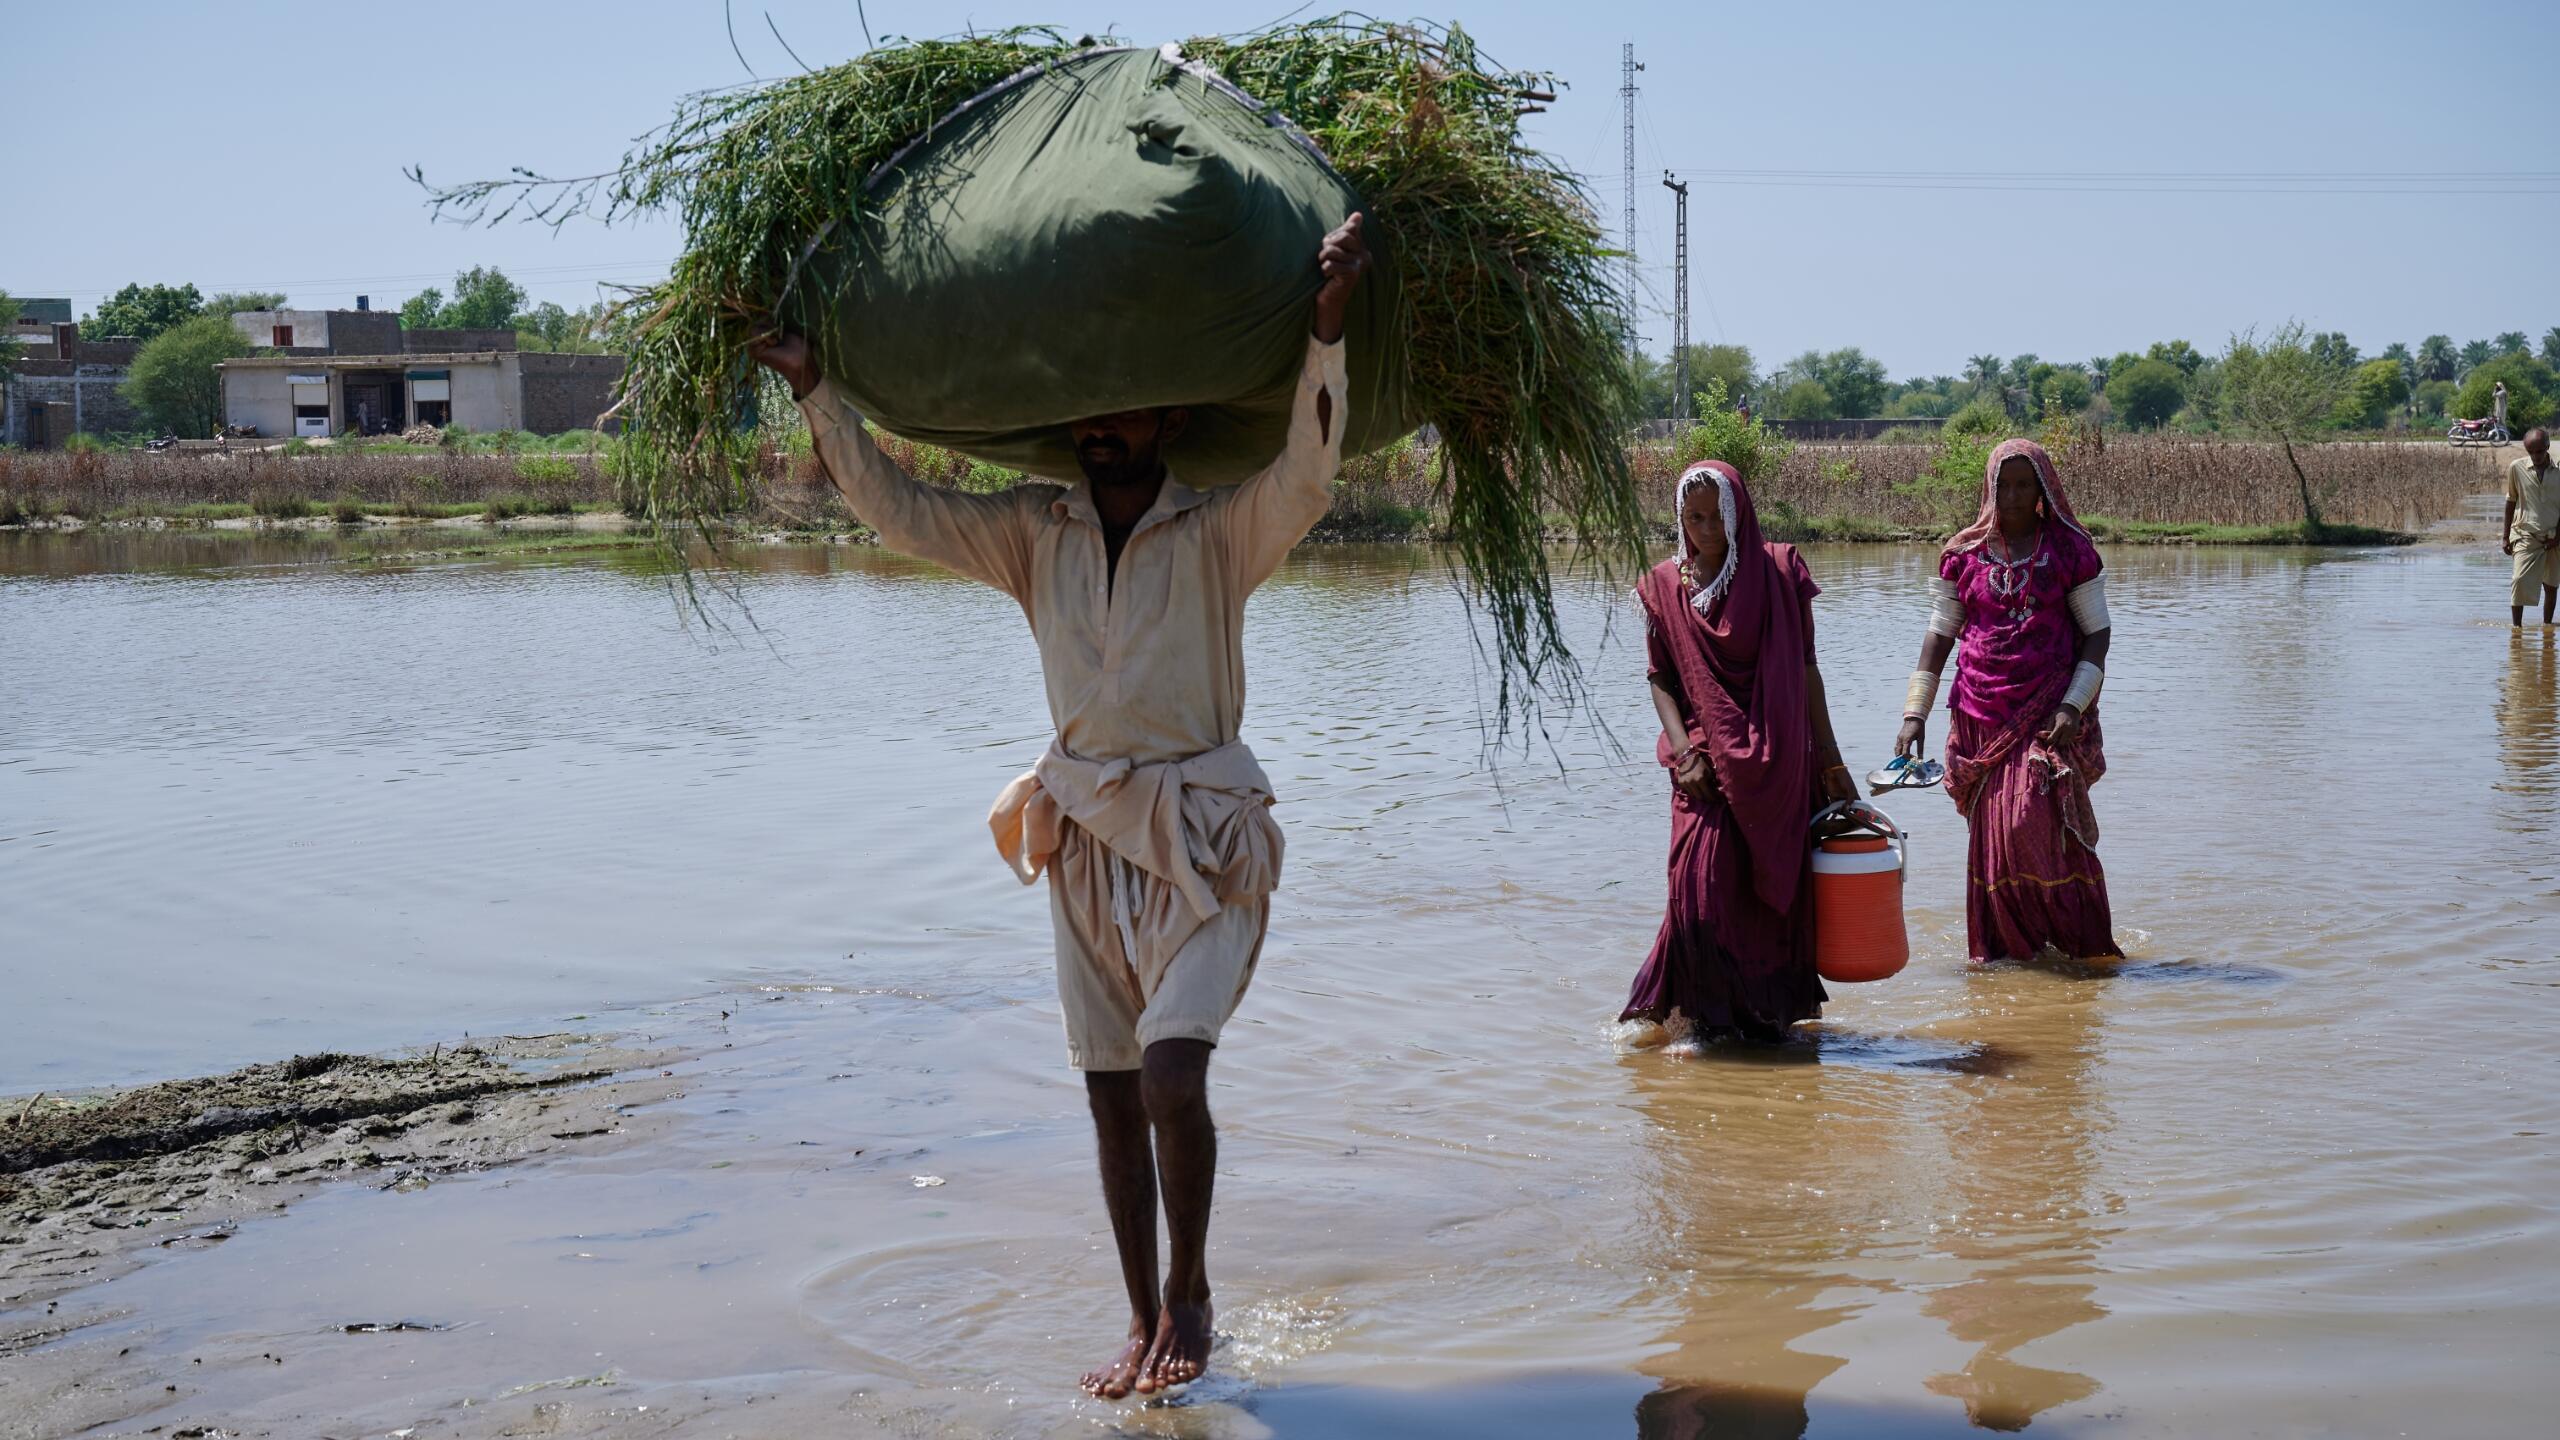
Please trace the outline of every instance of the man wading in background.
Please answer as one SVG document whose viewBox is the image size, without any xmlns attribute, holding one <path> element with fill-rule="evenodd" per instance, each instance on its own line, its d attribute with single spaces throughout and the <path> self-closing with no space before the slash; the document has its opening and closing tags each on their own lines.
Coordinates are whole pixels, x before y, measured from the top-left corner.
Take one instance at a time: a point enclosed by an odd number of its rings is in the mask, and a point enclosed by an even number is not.
<svg viewBox="0 0 2560 1440">
<path fill-rule="evenodd" d="M 1126 1346 L 1082 1383 L 1097 1398 L 1157 1392 L 1198 1377 L 1210 1353 L 1212 1312 L 1204 1262 L 1217 1145 L 1204 1084 L 1212 1050 L 1253 975 L 1284 848 L 1266 775 L 1239 737 L 1245 690 L 1240 636 L 1246 600 L 1328 508 L 1345 416 L 1344 328 L 1350 297 L 1369 260 L 1357 214 L 1322 241 L 1310 341 L 1284 450 L 1264 472 L 1216 493 L 1171 482 L 1164 457 L 1188 419 L 1181 407 L 1097 415 L 1068 426 L 1085 481 L 1071 488 L 1029 483 L 992 496 L 942 490 L 914 482 L 876 449 L 847 400 L 819 376 L 805 339 L 783 335 L 755 355 L 791 383 L 826 473 L 883 544 L 999 588 L 1021 604 L 1037 641 L 1056 737 L 1036 766 L 1002 792 L 989 819 L 1000 848 L 1025 884 L 1048 871 L 1060 999 L 1072 1065 L 1084 1071 L 1106 1200 L 1132 1313 Z M 1160 1187 L 1171 1261 L 1158 1290 L 1156 1219 Z"/>
<path fill-rule="evenodd" d="M 2503 549 L 2512 557 L 2511 623 L 2519 628 L 2538 587 L 2541 598 L 2543 624 L 2554 623 L 2555 602 L 2560 602 L 2560 471 L 2551 466 L 2548 431 L 2537 426 L 2522 437 L 2526 454 L 2508 464 L 2502 525 Z"/>
</svg>

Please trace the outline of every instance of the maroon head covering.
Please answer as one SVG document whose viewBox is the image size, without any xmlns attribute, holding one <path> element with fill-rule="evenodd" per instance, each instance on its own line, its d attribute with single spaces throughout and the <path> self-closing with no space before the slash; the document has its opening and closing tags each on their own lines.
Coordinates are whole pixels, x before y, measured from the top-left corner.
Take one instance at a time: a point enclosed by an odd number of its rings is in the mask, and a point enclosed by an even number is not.
<svg viewBox="0 0 2560 1440">
<path fill-rule="evenodd" d="M 1736 471 L 1721 461 L 1702 461 L 1682 478 L 1712 476 L 1733 517 L 1726 530 L 1732 569 L 1721 593 L 1702 611 L 1691 602 L 1710 576 L 1684 577 L 1681 558 L 1664 561 L 1648 574 L 1641 594 L 1675 664 L 1690 742 L 1708 754 L 1723 796 L 1751 852 L 1754 887 L 1764 902 L 1782 912 L 1791 909 L 1805 862 L 1811 795 L 1811 730 L 1806 714 L 1807 612 L 1810 578 L 1793 546 L 1764 542 L 1749 492 Z M 1666 742 L 1657 753 L 1667 766 L 1673 757 Z"/>
<path fill-rule="evenodd" d="M 2089 534 L 2077 520 L 2052 459 L 2039 443 L 2021 437 L 2003 441 L 1991 451 L 1986 463 L 1983 500 L 1977 519 L 1950 539 L 1942 552 L 1951 556 L 1982 546 L 1996 528 L 1998 474 L 2007 460 L 2023 456 L 2033 463 L 2043 492 L 2046 513 L 2086 540 Z"/>
</svg>

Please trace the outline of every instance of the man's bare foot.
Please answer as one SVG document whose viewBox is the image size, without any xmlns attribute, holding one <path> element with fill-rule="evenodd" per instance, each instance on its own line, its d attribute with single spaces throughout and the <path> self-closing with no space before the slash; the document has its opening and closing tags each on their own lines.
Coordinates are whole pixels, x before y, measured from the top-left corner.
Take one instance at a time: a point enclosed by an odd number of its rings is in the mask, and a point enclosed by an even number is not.
<svg viewBox="0 0 2560 1440">
<path fill-rule="evenodd" d="M 1149 1325 L 1143 1318 L 1133 1319 L 1129 1338 L 1123 1349 L 1106 1365 L 1081 1377 L 1080 1384 L 1087 1394 L 1096 1398 L 1115 1400 L 1124 1398 L 1137 1388 L 1153 1342 L 1156 1327 Z"/>
<path fill-rule="evenodd" d="M 1197 1379 L 1205 1370 L 1212 1343 L 1213 1308 L 1205 1300 L 1198 1304 L 1166 1302 L 1135 1387 L 1140 1394 L 1158 1394 Z"/>
</svg>

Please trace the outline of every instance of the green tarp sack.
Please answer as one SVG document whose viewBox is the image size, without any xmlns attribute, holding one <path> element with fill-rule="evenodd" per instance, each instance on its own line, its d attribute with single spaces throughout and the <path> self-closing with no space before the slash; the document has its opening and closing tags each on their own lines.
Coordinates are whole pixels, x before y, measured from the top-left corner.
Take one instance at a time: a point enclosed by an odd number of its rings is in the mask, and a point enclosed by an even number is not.
<svg viewBox="0 0 2560 1440">
<path fill-rule="evenodd" d="M 1285 118 L 1168 48 L 1091 50 L 1017 75 L 965 102 L 871 177 L 869 203 L 855 223 L 816 242 L 793 308 L 805 329 L 833 326 L 828 372 L 870 420 L 895 434 L 1045 477 L 1071 480 L 1080 473 L 1063 426 L 1083 416 L 1159 406 L 1189 406 L 1189 425 L 1165 456 L 1172 473 L 1195 487 L 1241 481 L 1270 463 L 1282 447 L 1307 344 L 1321 238 L 1361 205 L 1350 186 Z M 1393 259 L 1373 216 L 1363 232 L 1374 258 L 1348 317 L 1346 455 L 1385 446 L 1407 432 Z"/>
</svg>

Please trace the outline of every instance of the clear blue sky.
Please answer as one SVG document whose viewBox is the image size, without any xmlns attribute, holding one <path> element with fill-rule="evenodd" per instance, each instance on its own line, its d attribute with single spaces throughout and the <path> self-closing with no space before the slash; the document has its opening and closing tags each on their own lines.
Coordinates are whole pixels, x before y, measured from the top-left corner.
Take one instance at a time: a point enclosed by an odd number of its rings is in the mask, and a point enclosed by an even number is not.
<svg viewBox="0 0 2560 1440">
<path fill-rule="evenodd" d="M 1747 343 L 1766 365 L 1807 348 L 1861 344 L 1898 375 L 1956 372 L 1973 352 L 2080 359 L 2175 336 L 2215 349 L 2232 330 L 2295 319 L 2345 331 L 2368 351 L 2441 330 L 2458 340 L 2560 324 L 2560 4 L 2534 3 L 1879 4 L 1441 4 L 1419 13 L 1457 17 L 1505 64 L 1553 71 L 1569 85 L 1536 140 L 1589 175 L 1614 232 L 1620 199 L 1619 44 L 1633 40 L 1643 61 L 1638 196 L 1649 349 L 1667 344 L 1671 212 L 1662 169 L 1884 173 L 1887 186 L 1695 182 L 1692 203 L 1692 339 Z M 501 265 L 537 298 L 585 304 L 600 281 L 652 279 L 680 243 L 671 226 L 469 229 L 431 224 L 400 165 L 459 180 L 517 164 L 570 173 L 603 167 L 685 92 L 743 79 L 717 0 L 337 6 L 252 1 L 73 5 L 29 2 L 9 8 L 17 163 L 0 248 L 0 287 L 21 295 L 71 295 L 82 309 L 131 279 L 285 290 L 298 305 L 390 304 L 475 262 Z M 1270 21 L 1284 4 L 865 2 L 873 32 L 926 34 L 1038 21 L 1149 42 Z M 853 0 L 738 0 L 738 42 L 765 76 L 792 69 L 764 17 L 813 65 L 865 48 Z M 2186 176 L 2551 172 L 2505 194 L 2279 193 Z M 2055 181 L 1908 180 L 1915 172 L 2081 177 Z M 2133 183 L 2216 193 L 2121 193 Z M 2088 180 L 2131 172 L 2173 176 L 2167 181 Z"/>
</svg>

